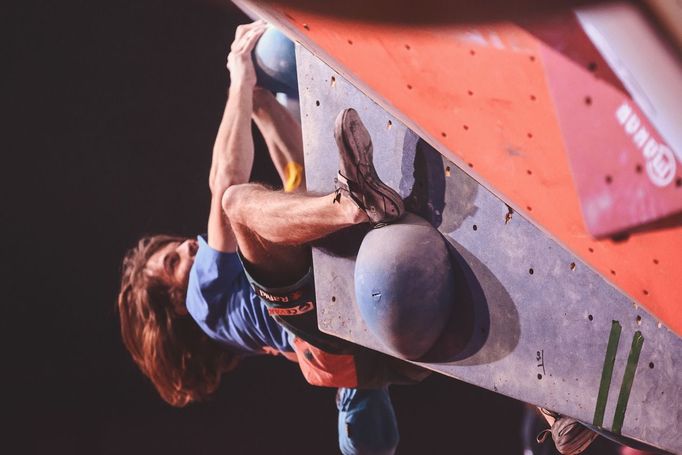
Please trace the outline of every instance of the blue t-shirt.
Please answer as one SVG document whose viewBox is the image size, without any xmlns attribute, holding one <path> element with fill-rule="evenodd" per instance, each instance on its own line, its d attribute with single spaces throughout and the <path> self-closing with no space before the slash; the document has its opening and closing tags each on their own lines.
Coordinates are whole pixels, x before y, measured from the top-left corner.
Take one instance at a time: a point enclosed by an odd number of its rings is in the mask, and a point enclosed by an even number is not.
<svg viewBox="0 0 682 455">
<path fill-rule="evenodd" d="M 199 247 L 190 273 L 186 301 L 187 310 L 205 333 L 211 338 L 227 346 L 240 354 L 251 354 L 262 353 L 267 346 L 282 352 L 293 352 L 288 332 L 269 315 L 266 307 L 250 286 L 237 253 L 222 253 L 210 247 L 203 235 L 198 237 Z"/>
</svg>

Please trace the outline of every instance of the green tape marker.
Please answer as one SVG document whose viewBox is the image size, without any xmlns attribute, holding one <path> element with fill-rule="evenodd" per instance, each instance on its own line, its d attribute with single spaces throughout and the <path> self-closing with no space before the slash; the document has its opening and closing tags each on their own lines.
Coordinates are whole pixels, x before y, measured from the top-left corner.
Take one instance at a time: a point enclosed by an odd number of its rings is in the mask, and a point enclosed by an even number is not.
<svg viewBox="0 0 682 455">
<path fill-rule="evenodd" d="M 612 377 L 616 354 L 622 328 L 618 321 L 613 320 L 602 371 L 602 373 L 593 422 L 593 426 L 602 427 L 606 405 L 607 401 Z"/>
<path fill-rule="evenodd" d="M 633 336 L 632 343 L 617 402 L 612 429 L 613 433 L 620 434 L 621 432 L 626 410 L 637 367 L 644 340 L 644 338 L 639 330 Z"/>
</svg>

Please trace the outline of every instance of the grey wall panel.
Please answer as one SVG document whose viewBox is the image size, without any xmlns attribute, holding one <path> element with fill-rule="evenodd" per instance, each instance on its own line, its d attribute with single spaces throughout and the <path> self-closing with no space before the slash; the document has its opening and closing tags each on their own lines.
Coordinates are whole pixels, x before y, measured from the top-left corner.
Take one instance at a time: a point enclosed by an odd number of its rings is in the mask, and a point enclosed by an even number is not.
<svg viewBox="0 0 682 455">
<path fill-rule="evenodd" d="M 674 452 L 682 452 L 682 341 L 565 249 L 450 162 L 322 62 L 299 45 L 297 51 L 308 190 L 316 192 L 332 192 L 339 161 L 332 129 L 337 114 L 346 107 L 356 108 L 372 135 L 375 153 L 375 165 L 381 178 L 407 199 L 407 205 L 433 223 L 446 237 L 459 272 L 456 277 L 458 293 L 454 314 L 443 336 L 421 364 L 443 374 L 592 423 L 603 412 L 603 428 L 619 430 L 618 415 L 622 415 L 622 434 Z M 320 326 L 323 331 L 371 348 L 391 354 L 363 323 L 353 295 L 354 256 L 362 236 L 361 231 L 342 233 L 323 248 L 313 249 Z M 614 366 L 609 388 L 603 379 L 605 364 Z M 628 400 L 622 382 L 634 371 Z M 612 361 L 607 363 L 609 340 L 614 347 Z M 639 359 L 635 359 L 638 348 L 638 339 L 643 338 Z M 626 374 L 628 361 L 632 371 Z"/>
</svg>

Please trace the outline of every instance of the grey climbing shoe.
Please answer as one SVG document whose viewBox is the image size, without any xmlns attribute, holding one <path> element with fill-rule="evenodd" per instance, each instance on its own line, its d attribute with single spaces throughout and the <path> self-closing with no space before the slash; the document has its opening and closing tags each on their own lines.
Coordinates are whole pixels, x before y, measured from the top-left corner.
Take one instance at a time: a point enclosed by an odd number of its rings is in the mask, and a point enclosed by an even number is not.
<svg viewBox="0 0 682 455">
<path fill-rule="evenodd" d="M 348 108 L 341 112 L 336 119 L 334 132 L 340 156 L 340 167 L 336 180 L 336 202 L 342 193 L 347 196 L 361 209 L 365 211 L 372 225 L 378 227 L 394 222 L 402 217 L 405 210 L 403 202 L 399 194 L 380 180 L 373 165 L 373 150 L 371 138 L 355 109 Z"/>
<path fill-rule="evenodd" d="M 581 423 L 574 419 L 543 408 L 537 408 L 545 417 L 550 425 L 550 428 L 542 431 L 537 437 L 537 442 L 542 443 L 546 440 L 547 436 L 551 436 L 558 451 L 563 455 L 576 455 L 581 453 L 588 448 L 598 435 L 593 431 L 582 425 Z"/>
</svg>

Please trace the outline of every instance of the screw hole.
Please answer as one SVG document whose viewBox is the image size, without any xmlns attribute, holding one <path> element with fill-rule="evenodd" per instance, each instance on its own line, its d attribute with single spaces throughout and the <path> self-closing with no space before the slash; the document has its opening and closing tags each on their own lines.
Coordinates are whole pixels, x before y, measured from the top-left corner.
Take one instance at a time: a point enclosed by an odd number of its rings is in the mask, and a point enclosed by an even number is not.
<svg viewBox="0 0 682 455">
<path fill-rule="evenodd" d="M 576 264 L 575 262 L 571 262 L 570 265 L 570 270 L 573 271 L 576 269 Z"/>
<path fill-rule="evenodd" d="M 528 272 L 531 276 L 532 275 L 534 274 L 534 269 L 532 268 L 530 268 Z"/>
<path fill-rule="evenodd" d="M 317 105 L 315 106 L 320 106 L 320 101 L 318 100 L 316 100 L 315 104 Z"/>
<path fill-rule="evenodd" d="M 408 44 L 405 44 L 404 46 L 406 50 L 410 50 L 411 48 L 412 47 Z"/>
<path fill-rule="evenodd" d="M 407 88 L 408 90 L 412 90 L 412 88 L 413 88 L 411 84 L 407 84 Z"/>
<path fill-rule="evenodd" d="M 468 90 L 467 92 L 469 96 L 473 96 L 474 94 L 475 93 L 471 90 Z"/>
<path fill-rule="evenodd" d="M 644 289 L 643 292 L 644 295 L 649 295 L 649 294 L 648 290 Z"/>
<path fill-rule="evenodd" d="M 530 206 L 526 206 L 526 208 L 528 211 L 532 211 L 532 207 Z"/>
<path fill-rule="evenodd" d="M 588 250 L 590 253 L 594 253 L 594 249 L 591 247 L 589 247 Z"/>
<path fill-rule="evenodd" d="M 649 363 L 649 368 L 652 369 L 654 368 L 654 363 L 652 362 Z"/>
<path fill-rule="evenodd" d="M 530 61 L 535 61 L 536 59 L 536 57 L 532 55 L 529 56 Z"/>
<path fill-rule="evenodd" d="M 472 227 L 473 230 L 476 231 L 477 231 L 478 228 L 477 225 L 474 224 Z"/>
<path fill-rule="evenodd" d="M 471 56 L 474 56 L 476 53 L 472 48 L 469 52 Z"/>
<path fill-rule="evenodd" d="M 542 379 L 542 374 L 537 373 L 539 374 L 537 374 L 537 379 L 540 380 Z"/>
<path fill-rule="evenodd" d="M 589 321 L 593 321 L 594 317 L 593 319 L 593 315 L 589 314 L 588 317 L 588 319 Z"/>
<path fill-rule="evenodd" d="M 615 276 L 616 275 L 616 271 L 614 270 L 610 270 L 610 273 Z"/>
<path fill-rule="evenodd" d="M 595 72 L 597 68 L 597 66 L 596 62 L 590 62 L 588 65 L 588 70 L 592 72 Z"/>
<path fill-rule="evenodd" d="M 532 171 L 529 169 L 527 170 L 526 171 L 527 175 L 532 175 Z"/>
<path fill-rule="evenodd" d="M 447 133 L 445 132 L 441 132 L 441 136 L 444 138 L 448 137 L 447 136 Z"/>
<path fill-rule="evenodd" d="M 608 175 L 607 176 L 606 174 L 605 179 L 606 184 L 611 184 L 613 180 L 612 176 Z"/>
<path fill-rule="evenodd" d="M 530 100 L 533 101 L 537 100 L 536 99 L 536 96 L 531 94 L 530 96 Z"/>
<path fill-rule="evenodd" d="M 451 168 L 448 166 L 446 166 L 445 170 L 445 174 L 446 176 L 450 176 L 451 174 Z"/>
<path fill-rule="evenodd" d="M 463 129 L 466 130 L 470 129 L 469 128 L 469 126 L 465 124 L 464 126 L 463 124 Z"/>
<path fill-rule="evenodd" d="M 353 45 L 353 41 L 350 39 L 348 39 L 347 42 L 349 45 Z"/>
<path fill-rule="evenodd" d="M 676 187 L 681 188 L 682 186 L 682 177 L 678 177 L 676 180 Z"/>
<path fill-rule="evenodd" d="M 304 29 L 308 31 L 310 30 L 310 28 L 308 24 L 304 23 L 303 26 Z"/>
<path fill-rule="evenodd" d="M 336 301 L 336 297 L 334 296 L 332 296 L 331 299 L 332 302 L 335 302 Z"/>
<path fill-rule="evenodd" d="M 654 258 L 653 261 L 654 264 L 657 265 L 659 264 L 659 260 Z"/>
<path fill-rule="evenodd" d="M 533 138 L 533 134 L 529 132 L 528 134 L 527 132 L 527 136 L 529 139 Z"/>
<path fill-rule="evenodd" d="M 507 206 L 508 210 L 509 211 L 505 214 L 504 221 L 505 225 L 509 223 L 512 219 L 513 215 L 513 209 L 510 208 L 512 207 Z"/>
<path fill-rule="evenodd" d="M 584 100 L 584 103 L 589 106 L 592 105 L 592 98 L 590 96 L 586 96 Z"/>
<path fill-rule="evenodd" d="M 387 129 L 391 129 L 392 125 L 392 121 L 390 120 L 388 120 L 387 125 Z"/>
<path fill-rule="evenodd" d="M 642 317 L 639 315 L 637 315 L 636 318 L 636 323 L 640 325 L 641 325 Z"/>
<path fill-rule="evenodd" d="M 468 165 L 468 167 L 473 168 L 474 167 L 473 163 L 469 162 Z"/>
<path fill-rule="evenodd" d="M 641 174 L 643 170 L 643 168 L 641 164 L 637 164 L 635 168 L 635 172 L 639 174 Z"/>
</svg>

